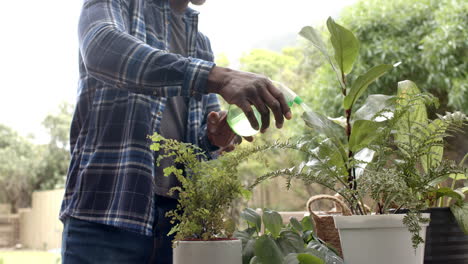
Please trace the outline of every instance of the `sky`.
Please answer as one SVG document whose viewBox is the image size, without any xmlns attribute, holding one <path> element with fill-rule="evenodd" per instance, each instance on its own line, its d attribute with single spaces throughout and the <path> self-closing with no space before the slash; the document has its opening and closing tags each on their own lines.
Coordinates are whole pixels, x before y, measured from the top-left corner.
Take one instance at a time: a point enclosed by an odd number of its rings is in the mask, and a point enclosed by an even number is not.
<svg viewBox="0 0 468 264">
<path fill-rule="evenodd" d="M 1 39 L 0 44 L 0 123 L 9 126 L 24 136 L 33 136 L 36 143 L 46 143 L 48 138 L 41 122 L 49 114 L 57 112 L 60 102 L 75 103 L 78 74 L 78 58 L 77 25 L 81 7 L 83 0 L 13 0 L 3 1 L 0 16 Z M 337 17 L 342 9 L 357 1 L 355 0 L 236 0 L 207 0 L 204 6 L 193 7 L 201 12 L 199 30 L 210 38 L 214 53 L 227 55 L 234 68 L 240 56 L 253 48 L 271 48 L 271 40 L 276 38 L 289 43 L 294 43 L 302 26 L 322 24 L 328 16 Z"/>
</svg>

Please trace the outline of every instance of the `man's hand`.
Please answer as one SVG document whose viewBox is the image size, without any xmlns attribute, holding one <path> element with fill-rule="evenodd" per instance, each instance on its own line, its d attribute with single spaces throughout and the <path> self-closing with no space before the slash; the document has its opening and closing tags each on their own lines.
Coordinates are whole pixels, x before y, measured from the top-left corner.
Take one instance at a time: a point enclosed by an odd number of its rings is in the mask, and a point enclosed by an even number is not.
<svg viewBox="0 0 468 264">
<path fill-rule="evenodd" d="M 234 133 L 226 122 L 226 118 L 227 114 L 225 110 L 220 112 L 210 112 L 207 118 L 208 122 L 207 127 L 207 132 L 208 138 L 213 145 L 220 147 L 220 152 L 229 152 L 235 149 L 235 145 L 240 143 L 242 140 L 242 138 Z M 252 142 L 254 137 L 245 137 L 246 141 Z"/>
<path fill-rule="evenodd" d="M 288 121 L 292 117 L 290 109 L 283 95 L 278 88 L 273 85 L 270 80 L 263 76 L 251 73 L 233 70 L 215 66 L 208 77 L 208 92 L 220 94 L 229 104 L 234 104 L 242 109 L 254 129 L 258 129 L 259 125 L 256 119 L 253 111 L 251 105 L 254 105 L 260 113 L 262 123 L 261 132 L 265 132 L 269 126 L 270 120 L 270 110 L 272 111 L 276 121 L 276 128 L 282 128 L 285 116 Z"/>
</svg>

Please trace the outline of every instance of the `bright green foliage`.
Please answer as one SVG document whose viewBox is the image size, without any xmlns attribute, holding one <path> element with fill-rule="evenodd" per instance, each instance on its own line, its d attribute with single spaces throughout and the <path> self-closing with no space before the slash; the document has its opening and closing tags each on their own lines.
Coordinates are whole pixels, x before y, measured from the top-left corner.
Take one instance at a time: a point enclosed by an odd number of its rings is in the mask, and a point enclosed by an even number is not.
<svg viewBox="0 0 468 264">
<path fill-rule="evenodd" d="M 457 109 L 468 112 L 468 83 L 467 79 L 468 35 L 466 28 L 468 24 L 468 2 L 464 0 L 394 0 L 390 1 L 372 0 L 361 0 L 356 4 L 345 9 L 340 17 L 340 22 L 348 26 L 350 30 L 361 38 L 360 62 L 355 64 L 355 72 L 361 72 L 377 64 L 387 62 L 391 63 L 402 62 L 397 70 L 397 74 L 386 75 L 379 79 L 376 86 L 370 87 L 370 93 L 394 94 L 396 82 L 406 79 L 412 80 L 420 86 L 422 90 L 436 95 L 441 101 L 442 111 Z M 328 69 L 317 75 L 317 85 L 328 90 L 321 96 L 325 96 L 331 91 L 336 91 L 337 87 L 323 86 L 335 75 Z M 321 99 L 316 100 L 319 104 Z"/>
<path fill-rule="evenodd" d="M 182 170 L 172 166 L 164 170 L 165 176 L 169 176 L 172 172 L 180 182 L 182 186 L 172 188 L 170 193 L 179 195 L 177 209 L 169 212 L 166 216 L 172 218 L 172 223 L 176 223 L 170 233 L 177 233 L 175 240 L 196 239 L 208 240 L 221 237 L 222 238 L 231 237 L 235 227 L 232 222 L 226 218 L 226 214 L 227 210 L 233 201 L 241 197 L 246 193 L 237 177 L 237 173 L 235 162 L 238 157 L 234 154 L 224 156 L 216 160 L 204 161 L 205 156 L 199 148 L 187 143 L 182 143 L 174 140 L 166 139 L 156 133 L 150 138 L 154 142 L 150 148 L 155 151 L 164 150 L 164 154 L 158 156 L 158 162 L 165 157 L 172 157 L 175 164 L 179 164 L 184 165 L 186 176 Z"/>
<path fill-rule="evenodd" d="M 332 44 L 335 51 L 335 61 L 339 68 L 341 72 L 341 76 L 343 76 L 350 73 L 352 69 L 354 63 L 359 53 L 359 42 L 356 38 L 352 32 L 338 24 L 330 17 L 327 21 L 327 26 L 329 31 L 331 35 L 330 39 Z"/>
<path fill-rule="evenodd" d="M 274 263 L 283 264 L 342 264 L 343 260 L 339 257 L 335 251 L 319 238 L 315 234 L 313 223 L 310 217 L 304 217 L 300 222 L 295 218 L 291 218 L 289 225 L 284 225 L 281 220 L 281 216 L 276 212 L 268 209 L 264 209 L 263 218 L 253 210 L 248 208 L 242 214 L 243 219 L 247 222 L 248 228 L 242 231 L 235 231 L 234 236 L 242 241 L 243 249 L 243 264 L 250 264 L 255 263 L 270 264 Z M 264 227 L 264 233 L 260 235 L 261 225 L 253 224 L 252 219 L 263 219 Z"/>
</svg>

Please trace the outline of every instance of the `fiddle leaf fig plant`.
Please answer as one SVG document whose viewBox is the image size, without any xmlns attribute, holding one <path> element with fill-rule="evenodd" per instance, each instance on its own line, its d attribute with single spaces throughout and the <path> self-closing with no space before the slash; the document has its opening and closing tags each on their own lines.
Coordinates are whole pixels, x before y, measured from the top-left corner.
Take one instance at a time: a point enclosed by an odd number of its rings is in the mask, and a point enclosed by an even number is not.
<svg viewBox="0 0 468 264">
<path fill-rule="evenodd" d="M 433 187 L 448 177 L 461 177 L 463 171 L 451 162 L 443 161 L 440 156 L 443 139 L 435 131 L 441 128 L 445 129 L 463 119 L 462 114 L 448 114 L 439 121 L 428 122 L 426 126 L 427 116 L 419 107 L 427 105 L 438 106 L 438 100 L 433 96 L 415 89 L 416 85 L 409 80 L 398 83 L 399 91 L 397 95 L 372 94 L 363 99 L 368 87 L 374 83 L 379 77 L 397 67 L 399 63 L 378 65 L 361 74 L 352 73 L 352 69 L 359 54 L 359 42 L 353 33 L 329 18 L 327 22 L 331 45 L 327 45 L 322 39 L 321 34 L 312 27 L 304 27 L 299 34 L 310 41 L 324 56 L 336 73 L 337 81 L 337 89 L 342 99 L 342 117 L 331 118 L 306 107 L 302 117 L 308 127 L 312 128 L 312 136 L 306 135 L 295 142 L 274 143 L 274 148 L 293 149 L 306 153 L 306 160 L 291 168 L 274 171 L 259 177 L 253 186 L 267 179 L 282 176 L 286 176 L 289 187 L 293 178 L 302 179 L 306 184 L 318 183 L 339 194 L 349 206 L 353 214 L 364 215 L 373 213 L 380 214 L 391 213 L 392 209 L 403 207 L 409 210 L 404 219 L 411 233 L 414 248 L 424 240 L 419 236 L 420 224 L 429 220 L 422 217 L 421 210 L 430 205 L 425 197 L 438 189 Z M 375 206 L 367 207 L 363 204 L 364 198 L 369 196 L 374 199 Z M 453 210 L 459 214 L 464 210 L 460 203 L 461 194 Z M 412 139 L 416 135 L 425 135 L 427 139 L 418 144 Z M 413 163 L 403 162 L 394 155 L 401 155 L 411 158 Z M 441 193 L 444 189 L 439 189 L 438 198 L 448 194 L 455 198 L 454 192 Z M 402 132 L 410 126 L 416 128 L 409 132 Z M 423 134 L 416 134 L 422 127 L 426 127 Z M 426 173 L 421 174 L 420 168 L 424 168 Z M 420 151 L 415 155 L 414 150 Z M 331 52 L 328 47 L 333 47 Z"/>
</svg>

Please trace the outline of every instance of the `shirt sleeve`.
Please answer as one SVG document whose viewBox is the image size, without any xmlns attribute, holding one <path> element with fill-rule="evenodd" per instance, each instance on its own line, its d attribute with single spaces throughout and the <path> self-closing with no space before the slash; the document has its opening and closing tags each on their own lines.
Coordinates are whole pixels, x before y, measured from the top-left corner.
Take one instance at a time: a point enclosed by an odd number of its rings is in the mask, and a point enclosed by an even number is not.
<svg viewBox="0 0 468 264">
<path fill-rule="evenodd" d="M 87 0 L 84 4 L 80 18 L 79 27 L 79 36 L 80 54 L 87 71 L 93 77 L 116 87 L 129 90 L 133 92 L 156 96 L 179 96 L 194 97 L 200 99 L 202 95 L 207 93 L 206 86 L 208 75 L 215 63 L 194 58 L 186 58 L 150 46 L 128 32 L 128 11 L 123 10 L 124 0 Z"/>
</svg>

